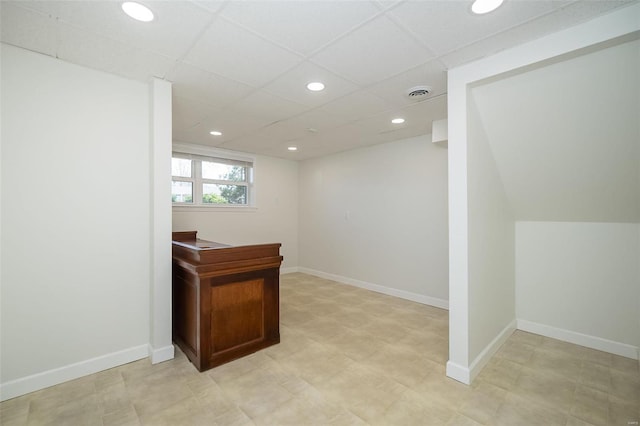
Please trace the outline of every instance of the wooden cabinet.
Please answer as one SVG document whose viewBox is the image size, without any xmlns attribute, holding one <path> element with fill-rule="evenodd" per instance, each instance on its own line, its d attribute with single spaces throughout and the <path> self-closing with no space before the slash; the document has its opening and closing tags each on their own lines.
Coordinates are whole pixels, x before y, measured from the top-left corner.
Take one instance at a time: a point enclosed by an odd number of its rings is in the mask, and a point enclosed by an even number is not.
<svg viewBox="0 0 640 426">
<path fill-rule="evenodd" d="M 173 276 L 172 280 L 173 300 L 173 339 L 200 372 L 246 355 L 279 342 L 279 270 L 283 257 L 279 254 L 280 243 L 242 246 L 233 246 L 197 239 L 196 231 L 173 233 Z"/>
</svg>

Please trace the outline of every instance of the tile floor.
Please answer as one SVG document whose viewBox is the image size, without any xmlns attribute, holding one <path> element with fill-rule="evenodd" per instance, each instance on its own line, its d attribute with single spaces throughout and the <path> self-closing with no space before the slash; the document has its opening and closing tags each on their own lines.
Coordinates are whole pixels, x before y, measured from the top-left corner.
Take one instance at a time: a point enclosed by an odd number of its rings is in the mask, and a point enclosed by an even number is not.
<svg viewBox="0 0 640 426">
<path fill-rule="evenodd" d="M 447 311 L 375 293 L 302 274 L 287 274 L 281 278 L 281 344 L 203 373 L 198 373 L 179 350 L 173 360 L 153 366 L 142 360 L 4 402 L 0 406 L 1 425 L 403 425 L 597 425 L 637 425 L 640 418 L 640 377 L 637 361 L 518 331 L 513 334 L 469 388 L 444 376 L 448 345 L 448 322 Z"/>
</svg>

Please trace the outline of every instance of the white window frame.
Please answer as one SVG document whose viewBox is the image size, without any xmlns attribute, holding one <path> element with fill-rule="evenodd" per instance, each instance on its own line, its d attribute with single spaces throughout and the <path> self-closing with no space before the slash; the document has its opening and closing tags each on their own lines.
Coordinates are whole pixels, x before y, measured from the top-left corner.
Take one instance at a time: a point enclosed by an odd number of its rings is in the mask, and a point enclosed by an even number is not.
<svg viewBox="0 0 640 426">
<path fill-rule="evenodd" d="M 199 145 L 174 143 L 172 147 L 172 157 L 183 158 L 189 158 L 196 161 L 192 161 L 192 174 L 191 178 L 172 176 L 172 181 L 192 182 L 193 188 L 193 203 L 172 203 L 174 211 L 212 210 L 225 211 L 256 211 L 255 198 L 256 191 L 254 179 L 256 163 L 256 158 L 247 154 Z M 247 165 L 247 204 L 216 204 L 202 203 L 202 185 L 207 183 L 218 184 L 229 184 L 229 181 L 224 181 L 202 178 L 201 167 L 201 160 L 234 164 L 238 163 Z M 232 184 L 244 184 L 238 182 Z"/>
</svg>

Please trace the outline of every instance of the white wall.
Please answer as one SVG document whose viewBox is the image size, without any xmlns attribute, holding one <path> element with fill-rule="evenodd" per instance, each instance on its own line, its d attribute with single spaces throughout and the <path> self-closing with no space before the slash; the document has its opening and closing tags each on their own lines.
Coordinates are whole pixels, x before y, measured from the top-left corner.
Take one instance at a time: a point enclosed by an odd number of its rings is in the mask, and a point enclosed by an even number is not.
<svg viewBox="0 0 640 426">
<path fill-rule="evenodd" d="M 211 209 L 204 207 L 173 207 L 173 231 L 197 230 L 199 238 L 235 245 L 265 243 L 282 243 L 281 252 L 284 258 L 281 270 L 286 272 L 286 268 L 298 267 L 298 163 L 291 161 L 263 156 L 258 156 L 254 165 L 254 174 L 256 197 L 256 209 L 243 209 L 239 210 L 218 208 Z"/>
<path fill-rule="evenodd" d="M 438 306 L 447 306 L 448 295 L 447 186 L 447 149 L 430 143 L 430 135 L 397 141 L 301 162 L 300 167 L 300 267 L 313 273 L 323 273 L 336 279 Z"/>
<path fill-rule="evenodd" d="M 469 176 L 467 151 L 471 149 L 468 128 L 469 90 L 483 82 L 492 81 L 543 61 L 555 61 L 562 55 L 621 37 L 626 38 L 640 30 L 640 22 L 636 19 L 640 11 L 640 5 L 636 3 L 580 25 L 550 35 L 451 70 L 448 75 L 449 182 L 450 266 L 450 346 L 447 375 L 465 383 L 470 383 L 482 362 L 469 356 L 472 343 L 475 339 L 482 340 L 474 335 L 479 332 L 471 323 L 475 303 L 485 304 L 476 301 L 477 293 L 472 287 L 471 272 L 478 250 L 472 249 L 471 222 L 471 194 L 467 184 L 473 182 Z M 500 342 L 502 336 L 498 335 L 479 357 L 485 360 Z M 509 104 L 509 108 L 520 113 L 521 99 L 517 102 Z M 529 116 L 534 123 L 537 118 L 535 114 Z M 503 124 L 508 120 L 503 117 L 499 123 Z M 557 96 L 561 98 L 565 95 L 560 92 Z"/>
<path fill-rule="evenodd" d="M 475 104 L 472 90 L 468 105 L 468 195 L 469 299 L 474 302 L 469 304 L 469 359 L 471 363 L 482 363 L 482 352 L 491 347 L 497 336 L 504 339 L 515 329 L 515 225 L 513 213 L 495 162 L 489 142 Z"/>
<path fill-rule="evenodd" d="M 149 236 L 149 125 L 147 85 L 91 70 L 2 44 L 2 114 L 2 223 L 1 338 L 2 356 L 0 374 L 3 399 L 70 378 L 63 373 L 70 364 L 87 374 L 93 370 L 147 356 L 149 333 L 149 278 L 150 271 Z"/>
<path fill-rule="evenodd" d="M 601 349 L 631 357 L 637 357 L 636 349 L 640 346 L 640 325 L 638 321 L 640 286 L 638 259 L 640 255 L 639 224 L 609 223 L 529 222 L 518 222 L 516 226 L 516 295 L 518 320 L 525 328 L 565 339 L 583 339 L 575 342 L 588 346 L 597 346 Z"/>
</svg>

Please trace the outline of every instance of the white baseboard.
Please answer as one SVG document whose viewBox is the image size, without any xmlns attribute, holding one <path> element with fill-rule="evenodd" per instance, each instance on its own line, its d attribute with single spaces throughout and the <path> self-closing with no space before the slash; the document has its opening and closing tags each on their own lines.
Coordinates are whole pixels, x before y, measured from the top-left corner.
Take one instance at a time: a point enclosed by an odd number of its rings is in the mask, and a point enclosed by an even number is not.
<svg viewBox="0 0 640 426">
<path fill-rule="evenodd" d="M 449 301 L 422 295 L 406 291 L 383 286 L 333 274 L 332 274 L 303 267 L 298 267 L 297 272 L 304 273 L 322 278 L 329 279 L 341 283 L 349 285 L 396 297 L 448 310 L 449 306 Z"/>
<path fill-rule="evenodd" d="M 469 385 L 471 384 L 471 375 L 469 369 L 451 361 L 448 361 L 446 365 L 446 374 L 447 376 L 464 384 Z"/>
<path fill-rule="evenodd" d="M 299 272 L 298 269 L 300 268 L 296 267 L 290 267 L 286 268 L 280 268 L 280 275 L 282 275 Z"/>
<path fill-rule="evenodd" d="M 92 374 L 111 368 L 148 357 L 148 345 L 143 345 L 135 347 L 87 360 L 39 373 L 0 384 L 0 401 L 3 401 L 45 388 Z"/>
<path fill-rule="evenodd" d="M 173 345 L 169 345 L 161 348 L 155 349 L 149 344 L 148 347 L 148 354 L 152 364 L 156 364 L 162 362 L 173 359 L 175 355 L 175 349 Z"/>
<path fill-rule="evenodd" d="M 567 342 L 590 348 L 637 360 L 639 359 L 639 348 L 635 346 L 580 333 L 569 330 L 558 328 L 521 319 L 517 319 L 517 329 Z"/>
<path fill-rule="evenodd" d="M 517 323 L 515 319 L 511 321 L 473 361 L 470 366 L 470 378 L 472 382 L 484 367 L 490 360 L 516 329 Z"/>
</svg>

